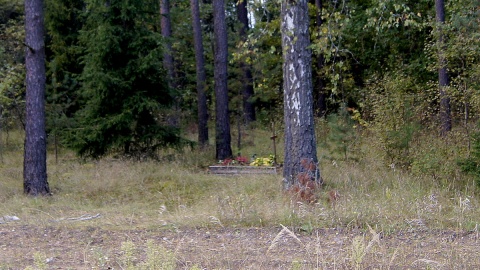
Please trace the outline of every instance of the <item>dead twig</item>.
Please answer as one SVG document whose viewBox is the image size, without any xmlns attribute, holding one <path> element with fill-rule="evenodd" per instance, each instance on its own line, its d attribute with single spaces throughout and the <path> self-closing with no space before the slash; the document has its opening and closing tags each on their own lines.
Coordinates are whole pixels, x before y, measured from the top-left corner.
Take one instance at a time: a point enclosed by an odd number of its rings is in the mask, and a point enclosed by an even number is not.
<svg viewBox="0 0 480 270">
<path fill-rule="evenodd" d="M 57 222 L 66 220 L 69 221 L 82 221 L 89 220 L 101 217 L 102 216 L 98 213 L 99 214 L 93 215 L 86 214 L 79 217 L 65 218 L 58 219 L 56 220 Z"/>
</svg>

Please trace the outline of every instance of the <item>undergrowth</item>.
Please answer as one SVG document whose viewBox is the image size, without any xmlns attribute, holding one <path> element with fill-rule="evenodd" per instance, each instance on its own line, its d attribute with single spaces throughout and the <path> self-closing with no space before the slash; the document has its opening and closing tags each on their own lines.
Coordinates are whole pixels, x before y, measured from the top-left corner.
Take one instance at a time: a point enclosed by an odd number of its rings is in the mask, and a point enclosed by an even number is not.
<svg viewBox="0 0 480 270">
<path fill-rule="evenodd" d="M 443 140 L 431 141 L 425 147 L 425 140 L 420 136 L 413 143 L 417 148 L 413 156 L 422 156 L 408 168 L 399 168 L 385 161 L 377 150 L 375 141 L 364 141 L 356 151 L 361 151 L 363 158 L 359 160 L 343 159 L 344 154 L 336 157 L 320 148 L 320 169 L 325 183 L 318 192 L 318 201 L 312 205 L 300 202 L 284 194 L 281 188 L 281 175 L 224 177 L 208 174 L 207 165 L 216 163 L 207 157 L 213 156 L 213 148 L 203 151 L 187 148 L 182 153 L 169 151 L 161 153 L 165 160 L 141 162 L 109 158 L 93 161 L 80 161 L 63 149 L 58 163 L 49 155 L 48 174 L 53 197 L 45 198 L 28 198 L 22 194 L 22 154 L 19 150 L 3 153 L 0 187 L 1 215 L 16 215 L 25 223 L 49 224 L 84 215 L 100 215 L 104 218 L 93 221 L 101 226 L 140 227 L 157 227 L 160 223 L 164 228 L 232 226 L 269 226 L 283 224 L 306 231 L 310 228 L 327 227 L 365 228 L 366 224 L 376 224 L 386 232 L 413 227 L 433 229 L 446 229 L 469 230 L 477 226 L 479 214 L 477 188 L 473 180 L 461 173 L 454 158 L 448 156 L 459 149 L 453 142 L 460 139 L 451 136 L 448 147 L 442 147 Z M 251 147 L 243 149 L 243 154 L 266 153 L 265 148 L 257 153 L 256 145 L 264 146 L 269 142 L 268 131 L 251 132 L 255 134 L 249 137 Z M 438 159 L 445 160 L 440 166 L 436 163 Z M 439 150 L 434 155 L 432 148 Z"/>
<path fill-rule="evenodd" d="M 273 238 L 269 250 L 273 250 L 283 237 L 288 236 L 294 239 L 297 234 L 314 236 L 319 228 L 340 228 L 349 231 L 363 231 L 364 235 L 351 238 L 349 255 L 341 263 L 351 269 L 363 269 L 366 265 L 365 261 L 382 261 L 381 265 L 388 266 L 402 254 L 386 249 L 377 235 L 389 236 L 402 231 L 434 232 L 440 230 L 478 232 L 479 225 L 478 188 L 473 178 L 461 172 L 457 159 L 467 153 L 465 138 L 459 133 L 452 132 L 449 138 L 433 140 L 426 134 L 420 134 L 410 142 L 409 157 L 413 162 L 399 165 L 385 156 L 381 150 L 382 144 L 374 140 L 356 140 L 354 148 L 345 148 L 342 153 L 329 152 L 319 143 L 320 170 L 324 183 L 317 191 L 317 201 L 311 204 L 282 192 L 281 175 L 218 176 L 208 173 L 208 165 L 215 164 L 213 148 L 200 151 L 190 148 L 177 152 L 168 149 L 160 153 L 160 161 L 137 161 L 109 158 L 98 160 L 80 160 L 62 148 L 58 160 L 49 152 L 48 173 L 52 196 L 41 198 L 25 197 L 22 191 L 22 154 L 21 139 L 15 142 L 10 135 L 9 151 L 3 152 L 0 164 L 0 216 L 17 216 L 21 225 L 82 227 L 80 220 L 88 220 L 88 226 L 105 229 L 124 230 L 160 229 L 177 231 L 183 228 L 215 228 L 262 227 L 275 228 L 282 224 L 282 229 L 277 237 Z M 112 260 L 123 269 L 153 269 L 162 263 L 165 270 L 174 265 L 175 253 L 150 241 L 141 247 L 127 241 L 112 255 L 112 250 L 91 249 L 89 256 L 95 257 L 97 267 L 112 264 Z M 248 141 L 241 150 L 243 156 L 269 156 L 269 131 L 255 130 L 251 136 L 243 136 Z M 33 264 L 38 270 L 44 267 L 45 255 L 37 253 Z M 306 269 L 301 257 L 291 263 L 291 269 Z M 332 266 L 330 259 L 320 259 L 316 268 Z M 305 247 L 306 256 L 324 256 L 313 251 L 316 247 Z M 435 264 L 435 262 L 419 260 L 416 264 Z M 367 131 L 356 131 L 365 133 L 362 138 L 373 138 Z M 328 134 L 328 130 L 321 130 L 320 134 Z M 333 266 L 337 258 L 332 256 Z"/>
</svg>

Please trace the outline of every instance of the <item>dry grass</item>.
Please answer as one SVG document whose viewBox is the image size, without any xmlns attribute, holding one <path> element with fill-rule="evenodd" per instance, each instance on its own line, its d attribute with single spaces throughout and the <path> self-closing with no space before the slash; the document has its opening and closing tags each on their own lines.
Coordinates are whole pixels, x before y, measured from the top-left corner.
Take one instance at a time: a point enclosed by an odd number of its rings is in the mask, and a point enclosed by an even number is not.
<svg viewBox="0 0 480 270">
<path fill-rule="evenodd" d="M 229 232 L 237 230 L 248 236 L 247 228 L 264 228 L 268 233 L 262 234 L 264 247 L 256 250 L 269 253 L 265 260 L 247 265 L 248 255 L 242 266 L 262 265 L 277 269 L 271 261 L 288 260 L 286 269 L 361 269 L 373 264 L 379 269 L 388 269 L 408 265 L 413 268 L 446 269 L 462 269 L 453 266 L 479 262 L 464 256 L 465 249 L 448 249 L 449 239 L 445 244 L 444 256 L 436 257 L 419 247 L 412 249 L 407 242 L 393 240 L 400 235 L 412 235 L 412 242 L 423 245 L 415 240 L 416 234 L 425 234 L 425 239 L 437 235 L 443 240 L 442 232 L 473 236 L 478 234 L 480 210 L 476 187 L 466 179 L 457 178 L 455 184 L 445 185 L 435 176 L 408 173 L 389 167 L 368 146 L 361 161 L 345 161 L 325 158 L 321 160 L 322 175 L 326 184 L 320 192 L 320 201 L 313 206 L 292 201 L 281 191 L 281 175 L 223 177 L 207 174 L 206 165 L 215 162 L 207 157 L 213 156 L 212 150 L 199 152 L 188 148 L 181 153 L 166 150 L 161 162 L 137 162 L 110 159 L 82 162 L 67 152 L 63 152 L 57 165 L 53 157 L 49 156 L 48 173 L 53 196 L 48 198 L 29 198 L 22 195 L 22 153 L 20 143 L 10 142 L 10 149 L 2 153 L 0 168 L 0 216 L 8 215 L 20 217 L 20 222 L 7 224 L 39 228 L 89 229 L 113 231 L 162 230 L 178 236 L 171 244 L 162 243 L 171 250 L 181 249 L 182 237 L 190 237 L 194 230 Z M 242 155 L 268 156 L 268 132 L 262 131 L 248 138 L 249 146 L 243 149 Z M 196 258 L 204 268 L 229 268 L 228 263 L 238 266 L 237 254 L 227 252 L 225 247 L 226 254 L 231 254 L 232 258 L 205 266 L 205 262 L 212 258 Z M 191 264 L 185 262 L 191 259 L 179 251 L 175 255 L 178 261 L 182 261 L 184 269 L 194 269 L 195 261 Z M 104 247 L 108 256 L 116 256 L 124 239 L 118 238 L 115 246 Z M 227 235 L 207 245 L 228 246 Z M 319 228 L 335 229 L 338 235 L 323 235 Z M 293 245 L 287 256 L 281 252 L 286 244 Z M 433 253 L 435 240 L 425 240 Z M 332 190 L 338 195 L 333 202 L 329 195 Z M 242 250 L 239 245 L 237 252 L 250 252 L 246 247 Z M 135 245 L 145 245 L 148 238 L 144 239 Z M 181 231 L 191 233 L 181 237 Z M 327 155 L 319 148 L 321 157 Z M 87 256 L 96 256 L 92 250 Z"/>
</svg>

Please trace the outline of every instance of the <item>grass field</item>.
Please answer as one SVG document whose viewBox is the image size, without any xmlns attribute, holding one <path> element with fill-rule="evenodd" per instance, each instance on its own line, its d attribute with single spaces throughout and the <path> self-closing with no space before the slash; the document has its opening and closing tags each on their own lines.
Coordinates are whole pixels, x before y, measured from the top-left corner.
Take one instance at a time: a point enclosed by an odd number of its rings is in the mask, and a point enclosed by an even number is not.
<svg viewBox="0 0 480 270">
<path fill-rule="evenodd" d="M 83 161 L 62 148 L 57 164 L 53 155 L 49 152 L 48 165 L 49 181 L 53 196 L 46 198 L 32 198 L 22 195 L 22 148 L 21 135 L 10 135 L 9 144 L 2 147 L 0 170 L 0 217 L 15 216 L 20 220 L 12 221 L 4 220 L 0 227 L 0 269 L 474 269 L 480 262 L 477 257 L 480 217 L 477 187 L 472 180 L 453 170 L 448 174 L 417 173 L 387 163 L 373 142 L 363 142 L 357 145 L 351 159 L 338 158 L 319 140 L 320 167 L 325 184 L 319 194 L 319 201 L 313 205 L 293 201 L 281 191 L 281 175 L 258 175 L 225 177 L 209 174 L 207 168 L 215 163 L 213 148 L 204 152 L 186 148 L 181 152 L 170 150 L 161 153 L 161 160 L 137 162 L 110 158 L 94 161 Z M 256 130 L 243 135 L 244 145 L 242 155 L 269 156 L 272 150 L 269 131 Z M 328 194 L 333 191 L 340 195 L 333 202 Z M 277 156 L 283 157 L 280 141 Z M 446 161 L 444 166 L 454 167 Z"/>
</svg>

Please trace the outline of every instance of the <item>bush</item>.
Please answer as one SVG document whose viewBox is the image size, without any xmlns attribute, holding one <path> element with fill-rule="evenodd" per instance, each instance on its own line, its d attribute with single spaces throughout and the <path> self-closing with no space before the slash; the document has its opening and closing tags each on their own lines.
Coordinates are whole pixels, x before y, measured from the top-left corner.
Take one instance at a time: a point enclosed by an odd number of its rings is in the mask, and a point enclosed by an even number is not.
<svg viewBox="0 0 480 270">
<path fill-rule="evenodd" d="M 472 145 L 472 149 L 469 157 L 458 162 L 459 165 L 462 171 L 471 175 L 474 176 L 476 182 L 479 187 L 480 185 L 480 131 L 476 131 L 472 136 L 473 141 Z M 480 127 L 480 122 L 479 125 Z"/>
</svg>

